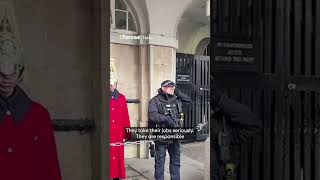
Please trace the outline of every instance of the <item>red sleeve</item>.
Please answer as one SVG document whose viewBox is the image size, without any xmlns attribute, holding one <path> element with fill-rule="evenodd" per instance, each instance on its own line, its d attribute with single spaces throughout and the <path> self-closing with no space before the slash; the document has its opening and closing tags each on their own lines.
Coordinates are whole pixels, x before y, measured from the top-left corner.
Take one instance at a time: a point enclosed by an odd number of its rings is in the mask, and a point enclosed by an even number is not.
<svg viewBox="0 0 320 180">
<path fill-rule="evenodd" d="M 130 122 L 129 114 L 127 105 L 127 101 L 124 95 L 123 106 L 123 111 L 122 115 L 123 121 L 123 126 L 125 130 L 125 128 L 129 128 L 131 127 Z M 131 139 L 131 133 L 128 133 L 126 130 L 125 133 L 125 138 L 127 139 Z"/>
<path fill-rule="evenodd" d="M 44 164 L 42 165 L 46 166 L 47 172 L 47 176 L 48 174 L 47 180 L 60 180 L 62 179 L 60 169 L 55 139 L 54 135 L 54 131 L 51 119 L 49 114 L 47 110 L 45 110 L 45 112 L 40 114 L 44 114 L 43 119 L 39 119 L 44 122 L 42 123 L 42 127 L 40 127 L 42 130 L 42 138 L 46 141 L 42 141 L 41 147 L 41 151 L 43 156 Z"/>
</svg>

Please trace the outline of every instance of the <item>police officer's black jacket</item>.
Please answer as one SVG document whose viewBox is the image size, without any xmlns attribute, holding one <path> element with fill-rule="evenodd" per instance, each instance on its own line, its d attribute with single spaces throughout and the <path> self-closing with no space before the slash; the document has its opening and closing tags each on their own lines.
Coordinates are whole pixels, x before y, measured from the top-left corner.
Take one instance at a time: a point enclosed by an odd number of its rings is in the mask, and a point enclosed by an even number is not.
<svg viewBox="0 0 320 180">
<path fill-rule="evenodd" d="M 246 106 L 230 98 L 223 94 L 212 84 L 211 91 L 211 109 L 212 111 L 211 116 L 212 128 L 212 132 L 213 141 L 215 141 L 218 135 L 218 133 L 222 130 L 223 126 L 222 117 L 226 117 L 226 122 L 227 128 L 229 132 L 230 138 L 230 143 L 234 145 L 238 145 L 244 143 L 250 138 L 258 135 L 261 131 L 262 124 L 260 119 Z"/>
<path fill-rule="evenodd" d="M 157 127 L 169 127 L 169 122 L 174 120 L 178 120 L 179 118 L 179 114 L 178 103 L 187 102 L 192 102 L 191 98 L 187 95 L 177 90 L 176 91 L 174 95 L 170 95 L 163 92 L 161 88 L 158 91 L 158 95 L 157 95 L 150 100 L 149 104 L 148 115 L 149 123 L 149 127 L 155 127 L 157 124 Z M 167 114 L 169 113 L 164 111 L 166 111 L 166 106 L 171 108 L 170 114 Z"/>
<path fill-rule="evenodd" d="M 210 134 L 212 143 L 211 144 L 212 167 L 213 167 L 211 174 L 211 179 L 220 180 L 225 174 L 225 166 L 220 163 L 222 163 L 230 160 L 238 165 L 240 158 L 240 145 L 245 143 L 249 140 L 254 137 L 259 137 L 261 130 L 262 124 L 259 118 L 246 106 L 228 97 L 219 91 L 213 82 L 210 89 L 211 97 L 210 103 L 211 107 L 211 115 L 210 119 L 211 127 Z M 226 149 L 222 149 L 218 143 L 219 132 L 220 132 L 224 129 L 222 128 L 226 128 L 230 144 L 229 150 L 230 156 L 222 156 L 222 155 Z M 225 125 L 223 125 L 223 119 L 225 119 Z"/>
</svg>

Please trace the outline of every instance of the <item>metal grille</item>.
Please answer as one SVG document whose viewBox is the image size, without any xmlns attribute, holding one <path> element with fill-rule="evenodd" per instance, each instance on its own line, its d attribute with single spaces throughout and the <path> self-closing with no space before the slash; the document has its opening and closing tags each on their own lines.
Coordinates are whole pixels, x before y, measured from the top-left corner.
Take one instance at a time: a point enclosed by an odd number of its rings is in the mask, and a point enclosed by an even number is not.
<svg viewBox="0 0 320 180">
<path fill-rule="evenodd" d="M 264 0 L 260 1 L 244 0 L 239 1 L 231 0 L 218 0 L 213 6 L 218 7 L 215 17 L 212 21 L 212 39 L 227 38 L 232 41 L 243 39 L 251 41 L 254 47 L 254 55 L 256 59 L 257 68 L 256 72 L 237 72 L 237 65 L 232 65 L 233 71 L 213 69 L 214 74 L 229 96 L 251 107 L 254 112 L 259 115 L 264 124 L 263 135 L 260 139 L 255 139 L 248 143 L 241 146 L 239 172 L 236 180 L 315 180 L 320 179 L 320 132 L 319 128 L 320 122 L 320 26 L 320 0 Z M 211 43 L 213 47 L 212 52 L 214 58 L 216 49 L 215 43 Z M 211 63 L 214 68 L 216 63 Z"/>
<path fill-rule="evenodd" d="M 193 102 L 192 104 L 184 104 L 183 108 L 185 113 L 184 127 L 195 127 L 199 124 L 208 122 L 210 115 L 210 62 L 210 57 L 206 56 L 200 56 L 188 54 L 177 53 L 176 58 L 176 72 L 177 76 L 176 80 L 178 88 L 187 94 L 192 98 Z M 200 131 L 198 131 L 195 140 L 204 140 L 207 138 L 209 131 L 209 127 L 207 126 Z"/>
</svg>

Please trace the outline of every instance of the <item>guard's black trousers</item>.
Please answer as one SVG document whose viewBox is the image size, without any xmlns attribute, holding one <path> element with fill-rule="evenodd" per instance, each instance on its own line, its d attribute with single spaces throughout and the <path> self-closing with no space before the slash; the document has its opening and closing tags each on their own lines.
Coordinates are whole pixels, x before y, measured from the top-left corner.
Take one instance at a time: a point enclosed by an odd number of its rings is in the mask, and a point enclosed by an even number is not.
<svg viewBox="0 0 320 180">
<path fill-rule="evenodd" d="M 169 164 L 171 180 L 180 180 L 180 153 L 181 155 L 180 147 L 180 143 L 176 141 L 169 144 L 165 144 L 157 142 L 155 144 L 155 172 L 154 174 L 155 180 L 164 180 L 164 173 L 165 161 L 166 151 L 167 149 L 170 157 L 170 166 Z"/>
</svg>

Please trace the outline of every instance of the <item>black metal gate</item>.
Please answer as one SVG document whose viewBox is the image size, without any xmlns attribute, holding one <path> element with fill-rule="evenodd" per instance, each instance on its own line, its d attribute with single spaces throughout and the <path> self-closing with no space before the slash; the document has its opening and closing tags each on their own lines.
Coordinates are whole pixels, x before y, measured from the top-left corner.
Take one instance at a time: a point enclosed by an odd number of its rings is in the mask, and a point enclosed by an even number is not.
<svg viewBox="0 0 320 180">
<path fill-rule="evenodd" d="M 211 5 L 215 12 L 212 18 L 212 36 L 213 43 L 211 68 L 219 83 L 230 96 L 249 106 L 262 119 L 264 128 L 262 139 L 256 139 L 249 143 L 241 146 L 240 167 L 237 180 L 320 180 L 320 132 L 319 128 L 320 122 L 320 0 L 262 0 L 258 1 L 248 0 L 217 0 Z"/>
<path fill-rule="evenodd" d="M 184 104 L 185 117 L 184 120 L 184 127 L 196 127 L 200 123 L 204 123 L 209 121 L 210 115 L 210 63 L 210 57 L 206 56 L 201 56 L 188 54 L 176 53 L 176 82 L 179 89 L 187 94 L 192 98 L 193 102 L 192 104 Z M 195 140 L 204 140 L 207 138 L 209 131 L 209 126 L 205 126 L 201 131 L 198 131 Z"/>
</svg>

